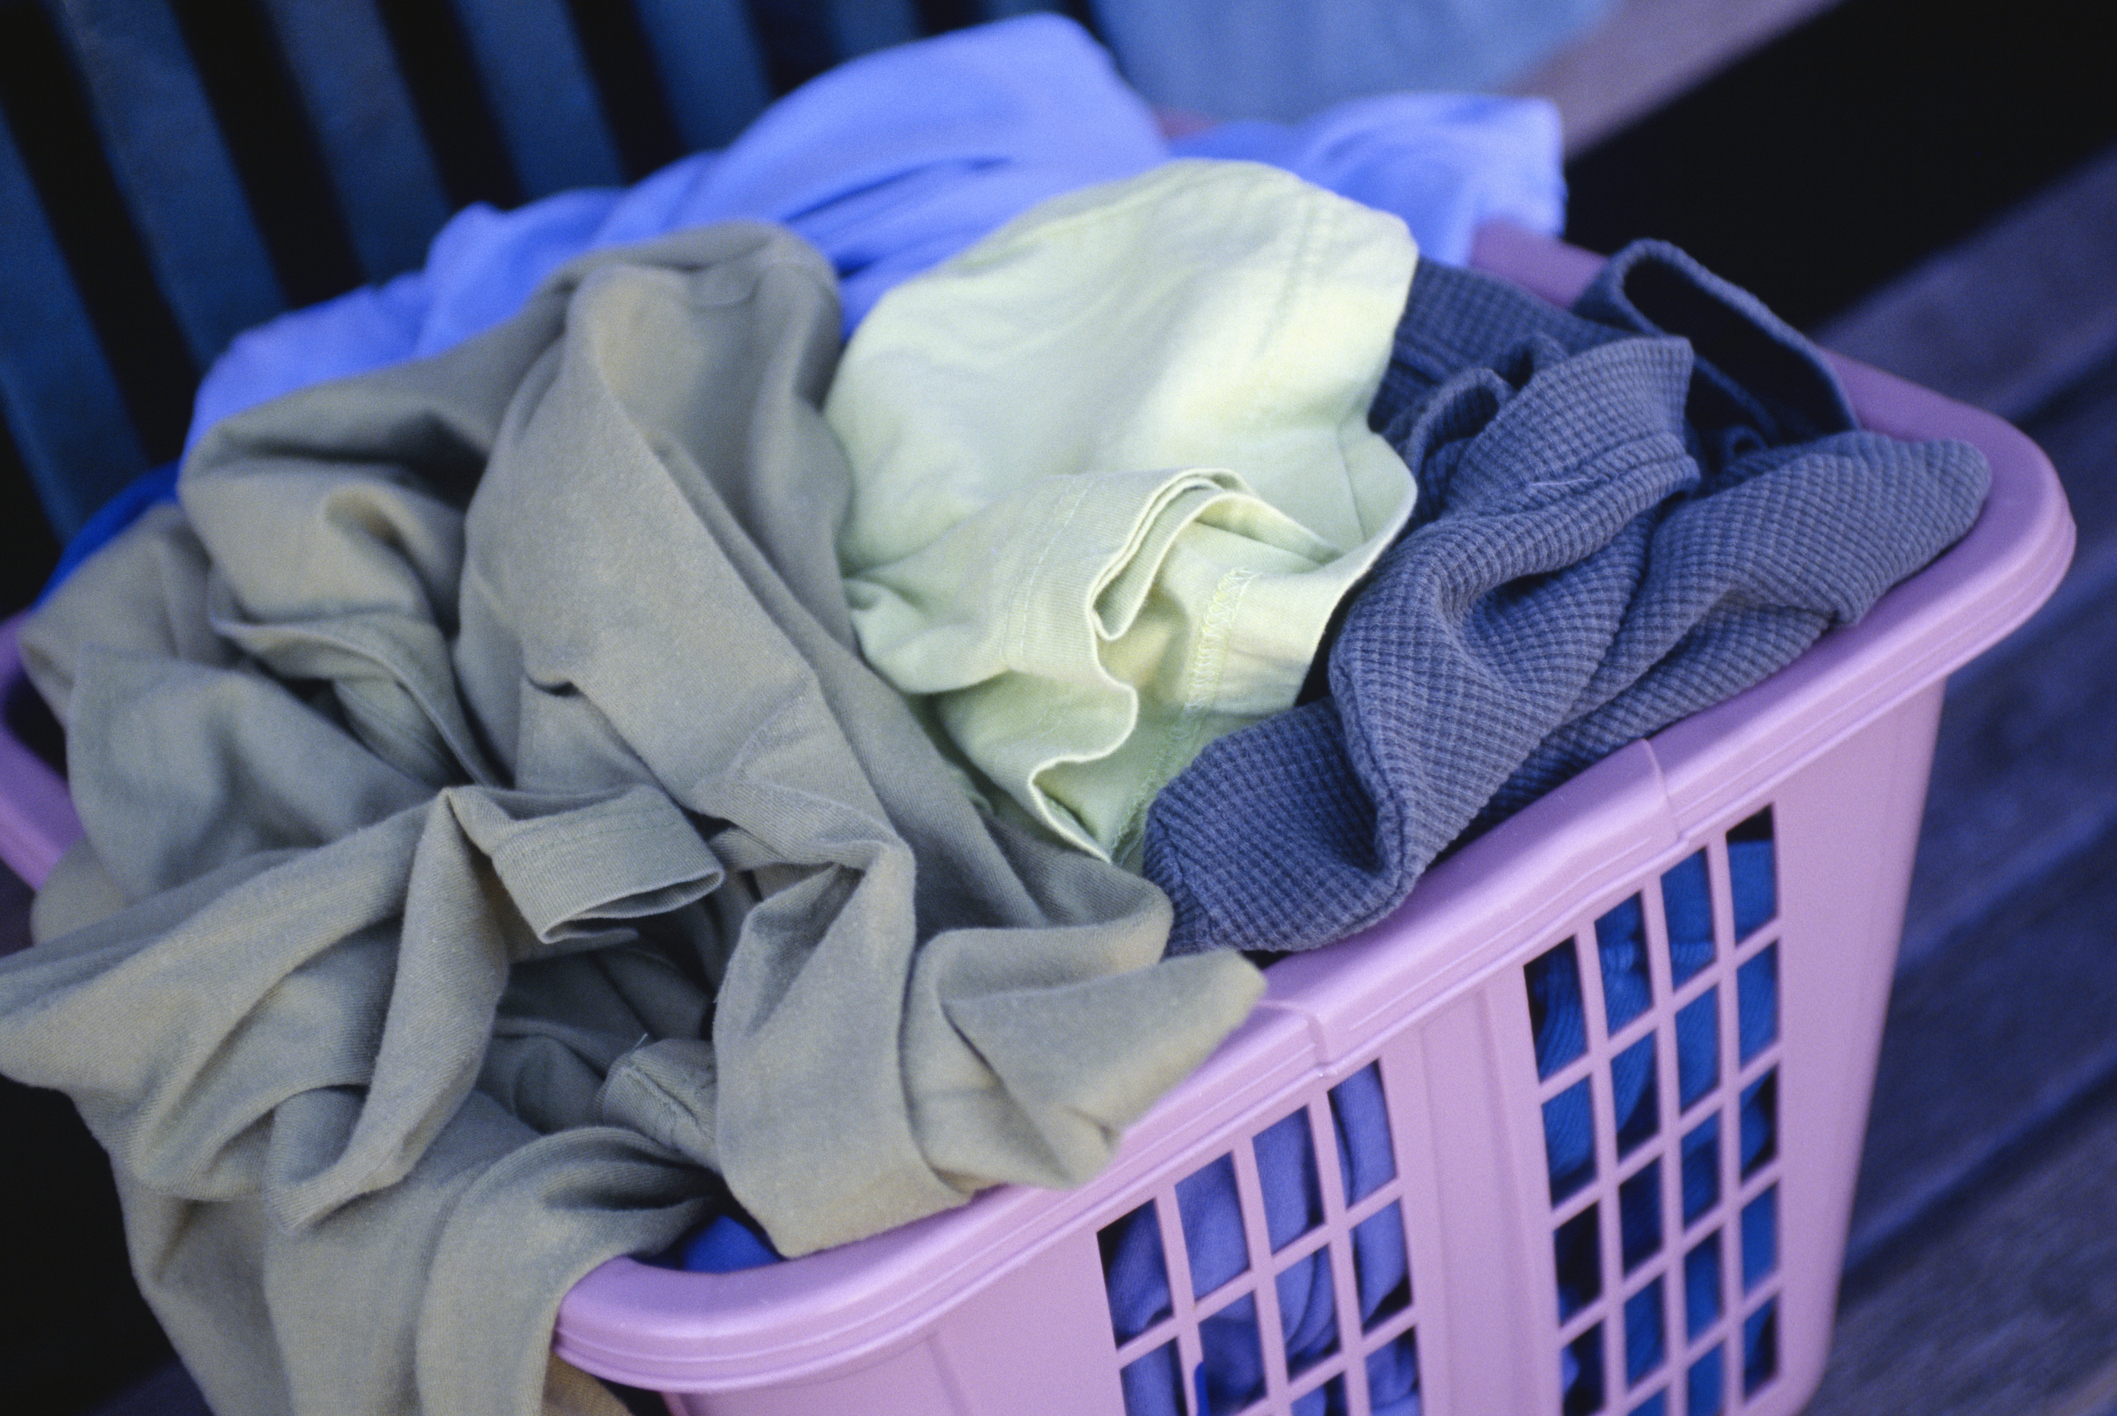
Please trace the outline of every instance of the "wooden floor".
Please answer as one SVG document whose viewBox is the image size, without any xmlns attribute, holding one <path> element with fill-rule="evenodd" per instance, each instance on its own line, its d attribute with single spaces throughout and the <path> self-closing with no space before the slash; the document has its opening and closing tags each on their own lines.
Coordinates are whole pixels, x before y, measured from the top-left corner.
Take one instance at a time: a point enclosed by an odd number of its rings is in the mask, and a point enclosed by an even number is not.
<svg viewBox="0 0 2117 1416">
<path fill-rule="evenodd" d="M 2117 969 L 2117 218 L 2117 151 L 2110 152 L 1818 332 L 1825 341 L 2013 418 L 2047 450 L 2063 479 L 2081 536 L 2072 573 L 2042 614 L 1950 684 L 1865 1152 L 1832 1364 L 1811 1410 L 1817 1416 L 1894 1412 L 2101 1416 L 2117 1411 Z"/>
</svg>

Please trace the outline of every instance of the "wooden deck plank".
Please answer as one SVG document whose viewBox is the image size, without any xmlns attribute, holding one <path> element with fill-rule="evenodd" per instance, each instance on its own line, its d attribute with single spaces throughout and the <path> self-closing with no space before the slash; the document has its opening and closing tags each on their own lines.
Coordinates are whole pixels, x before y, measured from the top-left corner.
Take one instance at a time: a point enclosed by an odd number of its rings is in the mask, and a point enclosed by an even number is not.
<svg viewBox="0 0 2117 1416">
<path fill-rule="evenodd" d="M 1870 1416 L 1883 1412 L 1917 1412 L 1924 1416 L 1967 1416 L 2001 1412 L 2014 1416 L 2103 1416 L 2117 1400 L 2117 1187 L 2109 1183 L 2117 1164 L 2117 1095 L 2104 1094 L 2031 1161 L 1997 1178 L 1977 1203 L 1952 1216 L 1885 1282 L 1842 1310 L 1832 1357 L 1808 1416 Z"/>
<path fill-rule="evenodd" d="M 1505 87 L 1512 93 L 1549 97 L 1561 110 L 1567 153 L 1579 152 L 1680 93 L 1704 81 L 1728 63 L 1829 7 L 1836 0 L 1627 0 L 1594 31 Z"/>
<path fill-rule="evenodd" d="M 2004 214 L 1971 239 L 1940 253 L 1865 298 L 1816 332 L 1823 343 L 1956 398 L 2019 419 L 2074 382 L 2117 347 L 2117 150 L 2103 152 L 2032 200 Z"/>
</svg>

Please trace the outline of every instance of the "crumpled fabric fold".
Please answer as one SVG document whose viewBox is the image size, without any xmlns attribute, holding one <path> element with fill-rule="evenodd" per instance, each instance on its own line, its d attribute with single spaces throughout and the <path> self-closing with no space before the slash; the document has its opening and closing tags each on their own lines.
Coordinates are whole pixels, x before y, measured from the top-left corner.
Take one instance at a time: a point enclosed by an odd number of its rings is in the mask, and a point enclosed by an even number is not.
<svg viewBox="0 0 2117 1416">
<path fill-rule="evenodd" d="M 68 582 L 23 633 L 28 665 L 67 728 L 73 787 L 88 836 L 39 909 L 59 933 L 0 965 L 0 1067 L 25 1082 L 67 1090 L 114 1159 L 141 1286 L 216 1410 L 231 1413 L 533 1412 L 553 1377 L 543 1351 L 559 1297 L 597 1262 L 675 1241 L 724 1184 L 787 1255 L 851 1240 L 947 1207 L 998 1181 L 1078 1184 L 1106 1162 L 1124 1127 L 1247 1015 L 1262 981 L 1243 959 L 1162 961 L 1168 905 L 1147 882 L 977 812 L 897 694 L 858 661 L 832 549 L 850 475 L 817 407 L 837 356 L 838 314 L 829 265 L 783 229 L 736 222 L 582 260 L 557 273 L 514 319 L 442 356 L 307 390 L 216 426 L 185 467 L 181 508 L 156 511 Z"/>
<path fill-rule="evenodd" d="M 1171 951 L 1306 949 L 1347 935 L 1388 915 L 1442 849 L 1513 812 L 1611 751 L 1738 692 L 1794 658 L 1830 626 L 1857 621 L 1881 594 L 1958 539 L 1977 517 L 1990 477 L 1982 455 L 1961 442 L 1908 443 L 1856 429 L 1845 395 L 1819 352 L 1755 301 L 1664 243 L 1639 243 L 1614 257 L 1569 313 L 1496 280 L 1427 262 L 1419 268 L 1372 418 L 1417 472 L 1421 497 L 1412 524 L 1351 601 L 1322 671 L 1324 691 L 1293 710 L 1214 742 L 1156 798 L 1147 823 L 1143 869 L 1174 901 Z"/>
<path fill-rule="evenodd" d="M 1417 256 L 1403 223 L 1262 164 L 1192 160 L 1049 202 L 950 263 L 893 290 L 851 340 L 825 410 L 854 467 L 854 499 L 839 545 L 854 622 L 866 659 L 918 704 L 982 790 L 1080 849 L 1133 860 L 1149 800 L 1207 741 L 1292 705 L 1334 608 L 1406 522 L 1415 488 L 1402 460 L 1366 423 Z"/>
</svg>

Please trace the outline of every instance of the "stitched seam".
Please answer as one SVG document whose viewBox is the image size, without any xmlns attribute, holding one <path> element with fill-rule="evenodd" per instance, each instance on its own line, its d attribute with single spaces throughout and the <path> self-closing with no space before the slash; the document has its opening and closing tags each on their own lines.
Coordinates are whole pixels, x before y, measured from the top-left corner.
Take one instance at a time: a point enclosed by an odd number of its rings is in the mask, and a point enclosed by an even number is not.
<svg viewBox="0 0 2117 1416">
<path fill-rule="evenodd" d="M 1202 619 L 1198 645 L 1192 656 L 1183 702 L 1175 722 L 1166 730 L 1150 776 L 1136 788 L 1116 840 L 1121 854 L 1142 834 L 1145 814 L 1161 786 L 1174 774 L 1174 763 L 1196 753 L 1204 713 L 1218 697 L 1224 669 L 1226 648 L 1246 590 L 1258 577 L 1258 571 L 1236 566 L 1223 575 Z"/>
</svg>

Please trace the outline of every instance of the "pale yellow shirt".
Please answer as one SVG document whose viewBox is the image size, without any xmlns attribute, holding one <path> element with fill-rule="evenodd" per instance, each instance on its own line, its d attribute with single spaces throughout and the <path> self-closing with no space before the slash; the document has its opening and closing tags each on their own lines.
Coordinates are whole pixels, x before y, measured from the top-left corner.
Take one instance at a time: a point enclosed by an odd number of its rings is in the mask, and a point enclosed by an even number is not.
<svg viewBox="0 0 2117 1416">
<path fill-rule="evenodd" d="M 1214 738 L 1292 706 L 1334 607 L 1407 522 L 1415 485 L 1401 458 L 1365 424 L 1407 295 L 1417 253 L 1404 223 L 1266 165 L 1187 160 L 1047 202 L 952 261 L 891 291 L 856 332 L 836 376 L 825 410 L 855 469 L 854 505 L 838 546 L 862 650 L 986 785 L 1071 844 L 1124 861 L 1134 857 L 1150 798 Z"/>
</svg>

